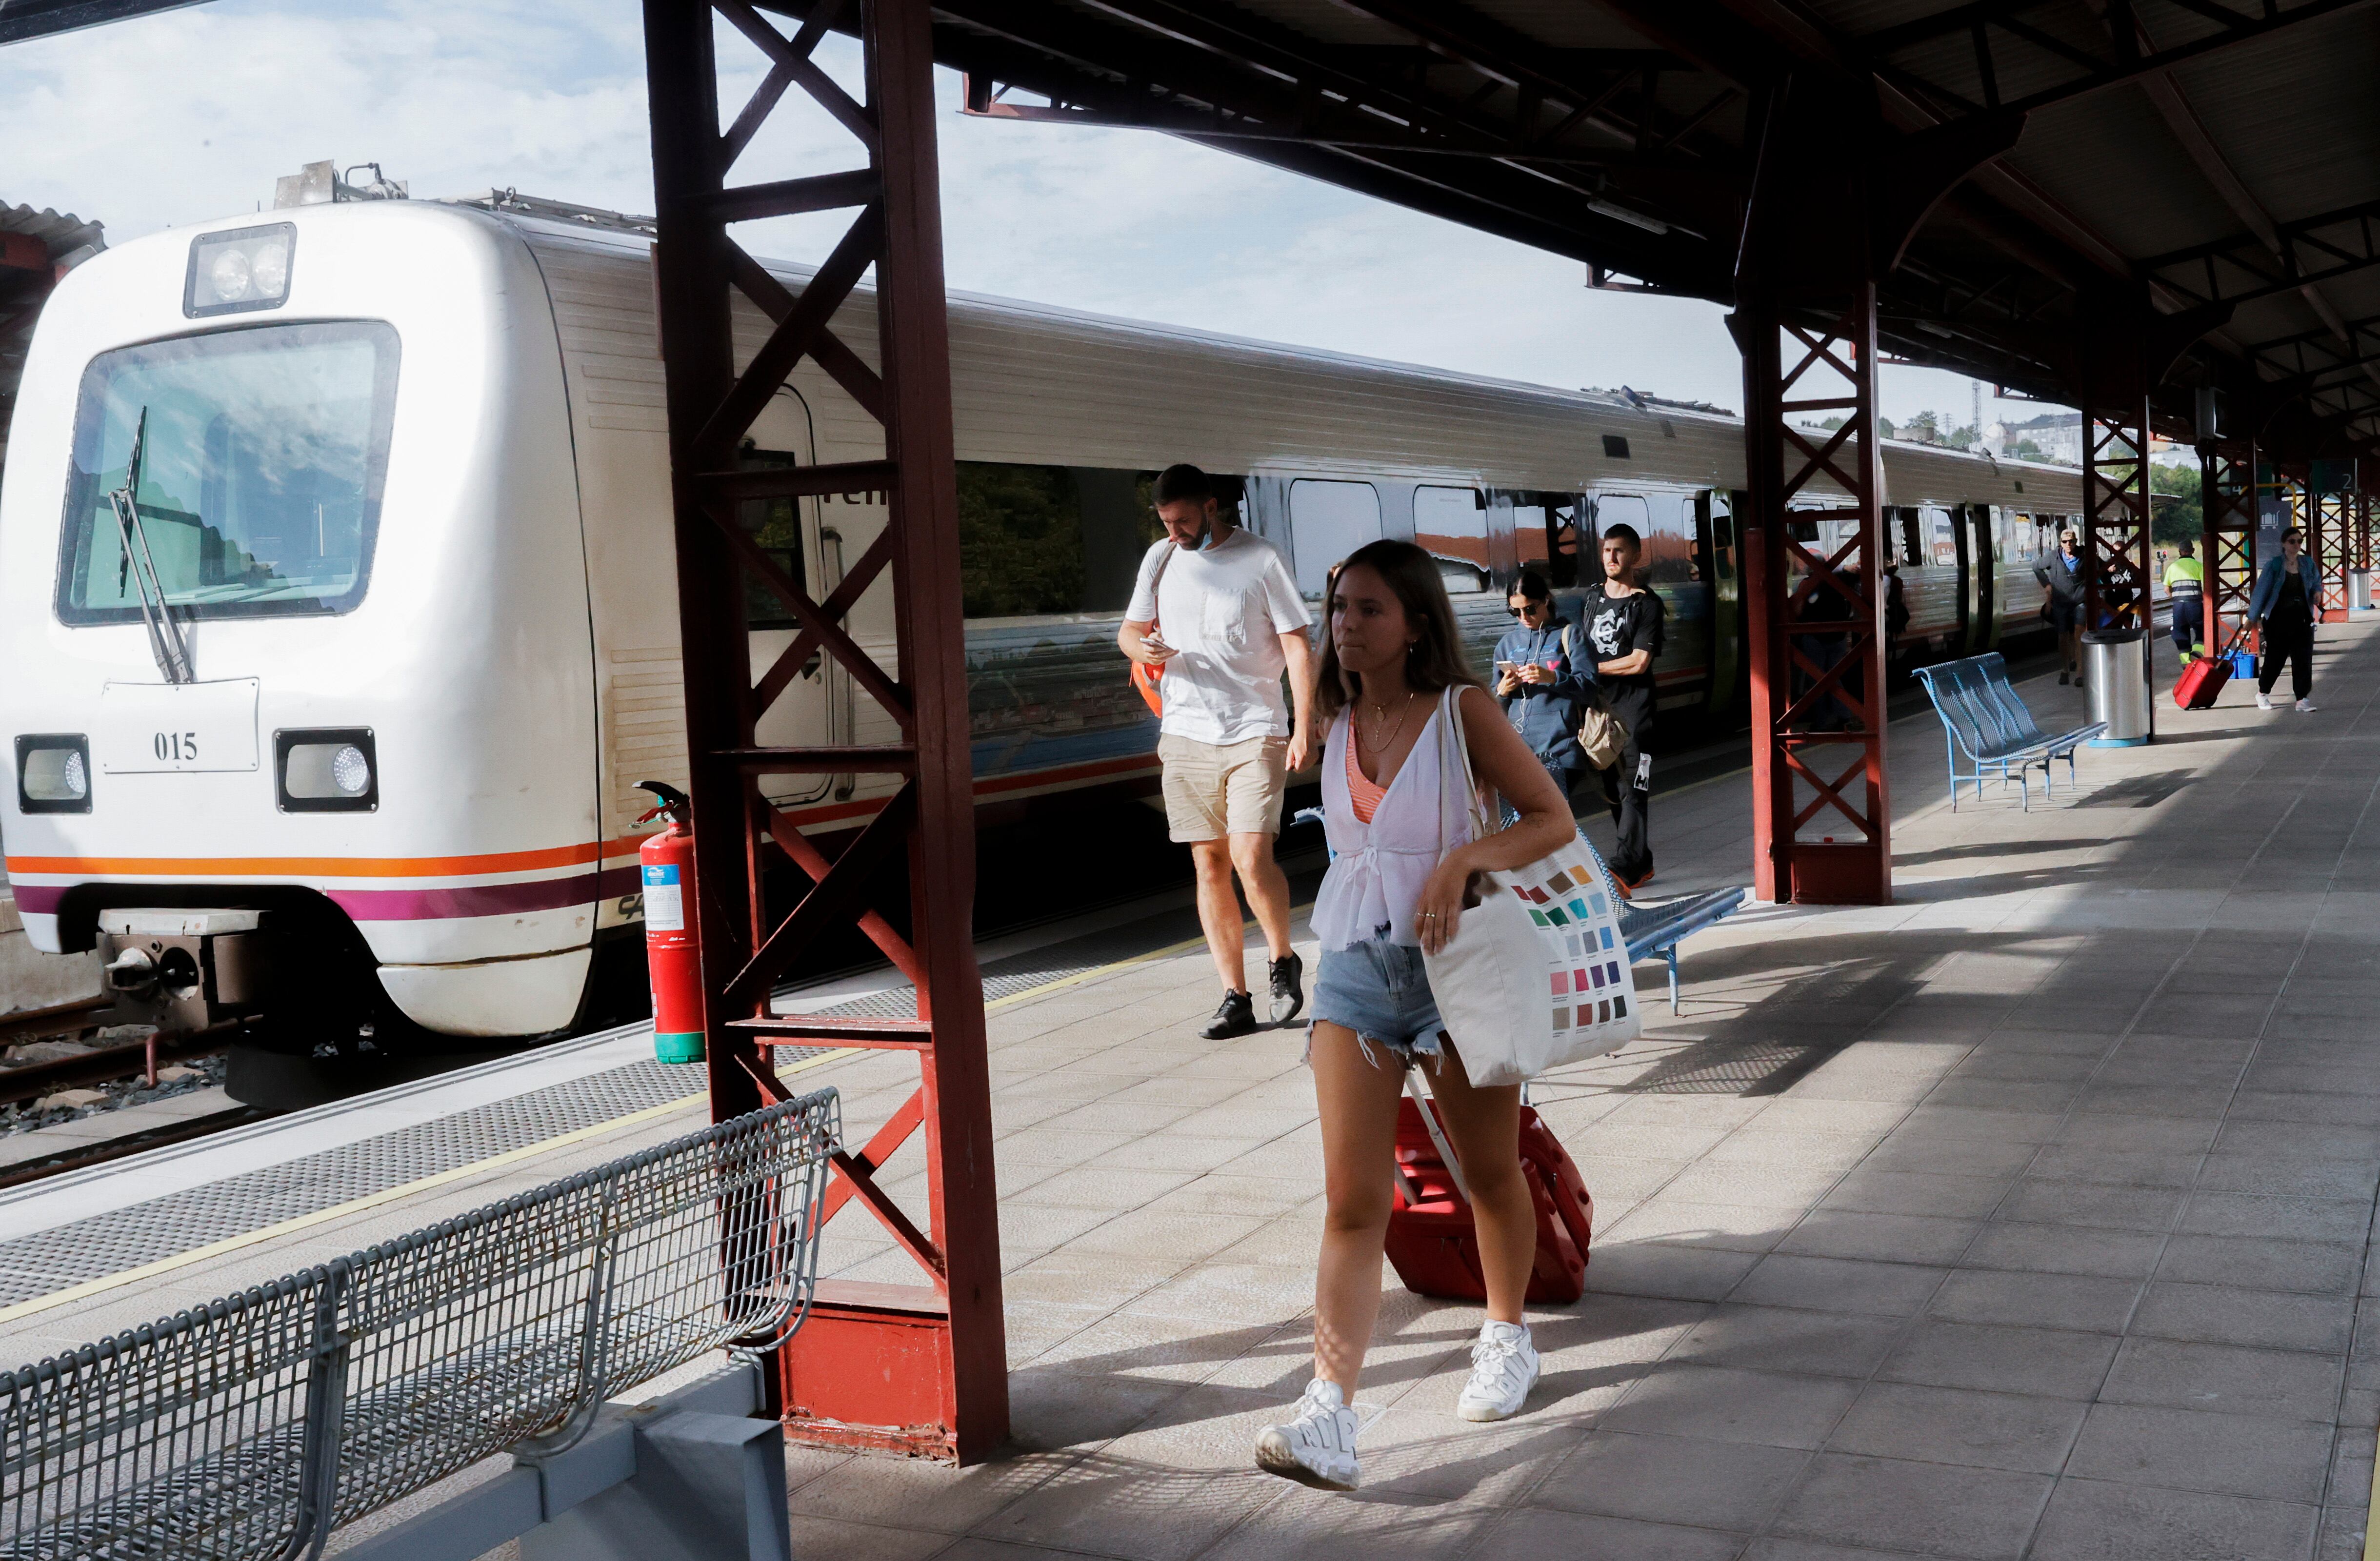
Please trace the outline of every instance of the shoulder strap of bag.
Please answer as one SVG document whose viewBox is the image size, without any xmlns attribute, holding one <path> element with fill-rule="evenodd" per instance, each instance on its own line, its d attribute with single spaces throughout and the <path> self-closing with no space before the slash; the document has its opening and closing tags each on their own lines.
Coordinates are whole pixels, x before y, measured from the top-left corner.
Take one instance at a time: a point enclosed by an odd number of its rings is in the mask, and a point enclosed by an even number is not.
<svg viewBox="0 0 2380 1561">
<path fill-rule="evenodd" d="M 1458 774 L 1461 780 L 1463 804 L 1473 839 L 1483 839 L 1491 831 L 1480 802 L 1480 791 L 1468 751 L 1467 738 L 1461 711 L 1461 694 L 1463 684 L 1451 684 L 1442 696 L 1446 739 L 1452 750 L 1453 765 L 1451 769 L 1442 756 L 1440 783 L 1442 788 Z"/>
</svg>

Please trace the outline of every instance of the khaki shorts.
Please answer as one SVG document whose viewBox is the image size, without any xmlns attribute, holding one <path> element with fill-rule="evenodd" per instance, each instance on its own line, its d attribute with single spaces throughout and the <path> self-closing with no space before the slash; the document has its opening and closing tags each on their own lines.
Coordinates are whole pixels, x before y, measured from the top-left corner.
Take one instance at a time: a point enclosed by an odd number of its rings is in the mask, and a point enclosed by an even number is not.
<svg viewBox="0 0 2380 1561">
<path fill-rule="evenodd" d="M 1162 787 L 1171 839 L 1179 844 L 1216 840 L 1230 834 L 1279 834 L 1287 774 L 1285 737 L 1259 737 L 1220 746 L 1174 735 L 1160 735 L 1157 752 L 1162 766 Z"/>
</svg>

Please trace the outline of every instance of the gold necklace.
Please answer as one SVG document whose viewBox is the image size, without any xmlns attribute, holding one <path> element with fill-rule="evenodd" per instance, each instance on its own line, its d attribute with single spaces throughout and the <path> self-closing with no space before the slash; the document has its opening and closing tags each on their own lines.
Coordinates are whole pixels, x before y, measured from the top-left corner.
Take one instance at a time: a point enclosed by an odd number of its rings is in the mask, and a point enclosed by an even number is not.
<svg viewBox="0 0 2380 1561">
<path fill-rule="evenodd" d="M 1376 756 L 1379 755 L 1402 734 L 1402 728 L 1409 717 L 1415 691 L 1408 690 L 1403 704 L 1400 708 L 1397 722 L 1385 740 L 1365 743 L 1360 721 L 1356 723 L 1355 734 L 1359 747 L 1366 750 Z M 1385 719 L 1387 706 L 1380 704 L 1372 707 L 1376 713 L 1376 726 L 1378 720 Z"/>
</svg>

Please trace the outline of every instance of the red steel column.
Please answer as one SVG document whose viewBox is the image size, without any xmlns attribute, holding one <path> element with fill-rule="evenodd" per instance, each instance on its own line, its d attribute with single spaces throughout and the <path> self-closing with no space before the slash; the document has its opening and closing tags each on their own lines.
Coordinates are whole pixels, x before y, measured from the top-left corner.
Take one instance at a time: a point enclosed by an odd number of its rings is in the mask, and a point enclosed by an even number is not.
<svg viewBox="0 0 2380 1561">
<path fill-rule="evenodd" d="M 809 55 L 854 0 L 818 0 L 790 37 L 746 0 L 644 0 L 657 209 L 656 283 L 663 340 L 713 1117 L 731 1117 L 788 1094 L 772 1069 L 774 1046 L 804 1043 L 892 1050 L 917 1058 L 920 1086 L 859 1149 L 839 1151 L 819 1223 L 860 1207 L 916 1262 L 916 1284 L 820 1284 L 806 1325 L 779 1354 L 779 1406 L 795 1438 L 970 1462 L 990 1456 L 1007 1437 L 1008 1414 L 983 998 L 971 941 L 974 827 L 928 0 L 856 0 L 867 99 L 856 103 Z M 884 492 L 889 522 L 823 601 L 777 566 L 740 526 L 739 506 L 750 498 Z M 737 447 L 796 366 L 808 359 L 882 428 L 883 454 L 789 470 L 738 470 Z M 856 925 L 917 986 L 916 1017 L 858 1020 L 772 1015 L 769 994 L 791 964 L 823 934 Z M 898 741 L 871 745 L 762 746 L 757 723 L 815 654 L 831 655 L 899 730 Z M 761 795 L 762 775 L 860 773 L 900 777 L 901 785 L 832 861 Z M 729 186 L 726 179 L 782 97 L 797 88 L 856 143 L 824 173 Z M 798 294 L 742 250 L 731 223 L 830 210 L 856 210 L 843 238 Z M 772 68 L 722 131 L 711 31 L 723 19 L 770 59 Z M 803 627 L 755 684 L 742 607 L 747 582 L 775 595 Z M 888 672 L 844 627 L 854 605 L 880 580 L 891 586 L 899 663 Z M 920 1135 L 928 1174 L 923 1223 L 875 1180 L 889 1156 Z M 868 268 L 875 268 L 876 367 L 839 338 L 834 328 Z M 870 894 L 904 855 L 911 887 L 911 935 L 905 939 L 869 906 Z M 773 327 L 748 363 L 739 365 L 730 324 L 732 289 Z M 758 889 L 764 865 L 812 880 L 788 914 L 774 918 Z"/>
<path fill-rule="evenodd" d="M 2247 629 L 2247 609 L 2253 586 L 2252 550 L 2256 526 L 2254 483 L 2256 451 L 2252 441 L 2206 441 L 2199 446 L 2202 474 L 2202 557 L 2204 562 L 2206 641 L 2210 654 L 2220 654 Z"/>
<path fill-rule="evenodd" d="M 1755 892 L 1763 899 L 1807 903 L 1888 903 L 1892 896 L 1888 791 L 1885 770 L 1882 476 L 1876 418 L 1876 289 L 1865 224 L 1866 180 L 1855 149 L 1813 179 L 1813 147 L 1793 148 L 1779 131 L 1779 118 L 1765 136 L 1730 324 L 1745 365 L 1747 510 L 1741 520 L 1753 731 Z M 1842 419 L 1831 431 L 1815 427 L 1829 416 Z"/>
</svg>

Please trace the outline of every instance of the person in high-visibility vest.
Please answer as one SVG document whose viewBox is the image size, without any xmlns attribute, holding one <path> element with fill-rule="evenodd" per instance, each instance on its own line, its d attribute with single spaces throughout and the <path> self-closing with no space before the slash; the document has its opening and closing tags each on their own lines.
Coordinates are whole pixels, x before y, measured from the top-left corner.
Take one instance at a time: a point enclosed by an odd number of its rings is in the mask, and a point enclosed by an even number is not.
<svg viewBox="0 0 2380 1561">
<path fill-rule="evenodd" d="M 2193 555 L 2192 544 L 2186 540 L 2180 543 L 2180 553 L 2167 565 L 2163 578 L 2171 600 L 2171 633 L 2180 662 L 2186 669 L 2195 655 L 2204 653 L 2204 594 L 2203 565 Z"/>
</svg>

